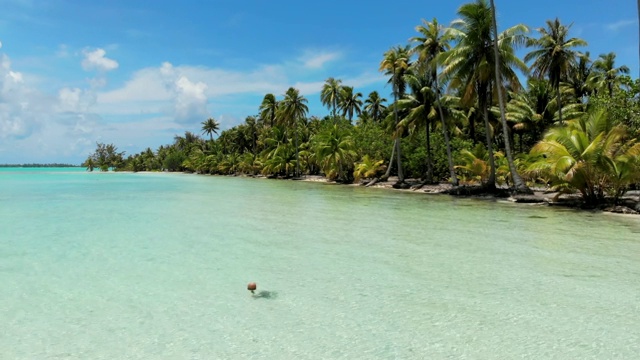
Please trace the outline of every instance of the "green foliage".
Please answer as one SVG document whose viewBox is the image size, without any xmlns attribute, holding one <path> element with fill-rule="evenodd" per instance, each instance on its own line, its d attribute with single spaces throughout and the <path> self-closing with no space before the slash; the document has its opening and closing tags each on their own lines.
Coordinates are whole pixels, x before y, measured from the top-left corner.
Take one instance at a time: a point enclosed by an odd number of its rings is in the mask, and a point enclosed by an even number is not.
<svg viewBox="0 0 640 360">
<path fill-rule="evenodd" d="M 354 127 L 353 132 L 353 138 L 358 158 L 364 158 L 364 156 L 374 159 L 390 159 L 392 148 L 392 140 L 380 123 L 374 123 L 370 122 Z"/>
<path fill-rule="evenodd" d="M 368 155 L 365 155 L 361 161 L 355 164 L 354 176 L 354 180 L 357 181 L 364 178 L 367 179 L 376 177 L 382 174 L 386 168 L 384 165 L 385 160 L 375 160 L 371 159 Z"/>
<path fill-rule="evenodd" d="M 182 164 L 186 159 L 186 155 L 181 151 L 174 151 L 169 153 L 166 157 L 163 162 L 163 168 L 169 171 L 173 172 L 182 170 Z"/>
<path fill-rule="evenodd" d="M 118 152 L 116 146 L 112 144 L 106 144 L 98 142 L 96 145 L 96 149 L 94 153 L 88 157 L 83 164 L 87 169 L 88 171 L 92 171 L 96 168 L 98 168 L 102 171 L 108 171 L 110 168 L 116 171 L 125 169 L 125 163 L 123 157 L 125 152 Z"/>
<path fill-rule="evenodd" d="M 449 29 L 441 26 L 435 18 L 416 27 L 417 36 L 410 40 L 414 46 L 398 45 L 385 52 L 379 67 L 389 78 L 395 100 L 390 104 L 375 91 L 362 103 L 362 93 L 334 78 L 327 78 L 319 97 L 331 114 L 323 117 L 308 116 L 307 100 L 292 86 L 279 101 L 274 94 L 266 94 L 255 116 L 248 116 L 243 123 L 218 133 L 219 125 L 212 117 L 201 123 L 207 142 L 190 131 L 175 137 L 172 144 L 130 156 L 125 160 L 113 145 L 98 144 L 98 150 L 82 164 L 89 169 L 147 171 L 167 170 L 217 174 L 260 174 L 282 177 L 306 174 L 324 174 L 328 177 L 343 182 L 376 176 L 400 167 L 388 165 L 396 138 L 400 143 L 400 164 L 406 177 L 430 180 L 429 163 L 434 181 L 448 181 L 457 171 L 468 184 L 485 181 L 492 176 L 487 149 L 507 147 L 495 100 L 495 76 L 491 11 L 487 0 L 476 0 L 459 7 L 458 18 Z M 640 82 L 626 77 L 627 67 L 614 65 L 615 53 L 603 55 L 591 62 L 588 52 L 580 55 L 573 49 L 585 44 L 582 40 L 568 37 L 568 27 L 549 20 L 538 38 L 527 42 L 534 49 L 525 57 L 532 62 L 534 79 L 528 79 L 526 91 L 522 89 L 517 71 L 527 74 L 529 70 L 514 50 L 526 43 L 527 26 L 517 24 L 498 35 L 501 83 L 508 92 L 505 117 L 515 148 L 522 152 L 513 159 L 516 169 L 530 183 L 550 183 L 562 191 L 583 191 L 585 187 L 595 189 L 595 195 L 584 195 L 588 201 L 599 201 L 606 195 L 618 197 L 638 179 L 637 139 L 640 134 Z M 499 152 L 494 153 L 496 183 L 512 183 L 507 159 Z M 592 134 L 594 125 L 588 125 L 596 114 L 609 124 L 603 135 Z M 455 168 L 450 172 L 442 127 L 447 127 Z M 562 152 L 550 145 L 552 141 L 565 147 L 567 155 L 557 159 L 552 154 Z M 490 110 L 487 124 L 476 129 L 476 123 L 483 120 L 484 107 Z M 559 125 L 561 112 L 568 125 L 563 128 L 552 127 Z M 486 135 L 486 144 L 474 146 L 474 142 Z M 356 127 L 349 119 L 359 114 Z M 578 148 L 583 151 L 571 150 L 571 141 Z M 585 185 L 593 176 L 595 185 Z M 554 46 L 559 46 L 561 54 L 554 53 Z"/>
<path fill-rule="evenodd" d="M 408 177 L 413 178 L 422 178 L 426 172 L 426 150 L 424 145 L 426 140 L 424 132 L 419 132 L 414 136 L 403 139 L 402 146 L 405 168 Z M 449 181 L 450 175 L 445 143 L 442 132 L 440 130 L 431 132 L 432 159 L 434 179 L 441 181 Z M 460 138 L 451 138 L 452 155 L 454 159 L 458 158 L 461 151 L 472 149 L 473 145 L 471 141 Z"/>
<path fill-rule="evenodd" d="M 545 136 L 532 150 L 532 155 L 538 155 L 542 157 L 530 166 L 530 171 L 548 177 L 555 188 L 562 192 L 579 192 L 587 205 L 594 206 L 604 201 L 606 195 L 612 196 L 616 199 L 623 195 L 630 185 L 640 181 L 640 143 L 635 139 L 629 137 L 626 126 L 615 123 L 604 109 L 592 108 L 589 113 L 577 120 L 570 121 L 564 126 L 551 129 Z"/>
<path fill-rule="evenodd" d="M 621 86 L 613 91 L 612 96 L 607 92 L 600 92 L 590 97 L 588 106 L 607 111 L 614 124 L 621 124 L 627 126 L 632 136 L 636 137 L 640 136 L 640 79 L 633 81 L 628 77 L 624 76 L 619 79 Z"/>
<path fill-rule="evenodd" d="M 351 136 L 351 127 L 342 125 L 336 124 L 324 129 L 314 137 L 312 141 L 316 156 L 316 159 L 325 175 L 330 179 L 345 182 L 351 182 L 352 180 L 354 161 L 357 155 L 354 142 Z"/>
</svg>

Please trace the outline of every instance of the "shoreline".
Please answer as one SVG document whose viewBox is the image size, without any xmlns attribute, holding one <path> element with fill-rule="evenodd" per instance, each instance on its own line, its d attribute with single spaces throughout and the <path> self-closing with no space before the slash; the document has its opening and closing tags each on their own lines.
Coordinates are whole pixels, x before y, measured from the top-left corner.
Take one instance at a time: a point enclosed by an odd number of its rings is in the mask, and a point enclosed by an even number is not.
<svg viewBox="0 0 640 360">
<path fill-rule="evenodd" d="M 640 191 L 631 191 L 621 199 L 621 206 L 605 205 L 594 208 L 586 208 L 582 206 L 582 202 L 579 196 L 574 194 L 561 194 L 544 189 L 536 188 L 533 195 L 520 195 L 498 196 L 494 194 L 453 194 L 448 192 L 455 188 L 450 183 L 427 184 L 423 185 L 418 179 L 404 179 L 411 187 L 404 189 L 392 186 L 397 182 L 397 177 L 390 177 L 387 181 L 374 184 L 368 187 L 404 192 L 431 195 L 445 195 L 462 198 L 469 198 L 493 200 L 503 199 L 505 201 L 521 204 L 562 207 L 585 211 L 599 212 L 637 217 L 640 213 Z M 292 179 L 269 178 L 261 175 L 235 175 L 235 176 L 270 179 L 298 181 L 348 186 L 365 187 L 363 183 L 344 184 L 332 181 L 321 175 L 304 175 L 298 178 Z M 502 190 L 508 191 L 507 187 L 501 187 Z"/>
<path fill-rule="evenodd" d="M 403 189 L 392 186 L 397 182 L 397 177 L 393 176 L 383 182 L 379 182 L 367 187 L 410 193 L 429 195 L 446 195 L 461 198 L 496 200 L 502 200 L 519 204 L 545 206 L 553 206 L 586 211 L 606 213 L 617 215 L 631 216 L 637 218 L 640 213 L 640 190 L 631 191 L 621 199 L 622 205 L 604 205 L 594 208 L 586 208 L 582 206 L 582 202 L 579 196 L 575 194 L 559 194 L 546 189 L 534 188 L 534 195 L 517 195 L 499 196 L 495 194 L 484 193 L 476 194 L 453 194 L 448 192 L 454 188 L 450 183 L 427 184 L 423 185 L 418 179 L 404 179 L 411 187 Z M 181 174 L 228 177 L 241 177 L 258 179 L 275 180 L 296 181 L 344 186 L 364 187 L 365 182 L 346 184 L 337 182 L 320 175 L 304 175 L 298 178 L 287 178 L 269 177 L 262 175 L 249 175 L 245 174 L 231 175 L 205 174 L 186 172 L 175 172 Z M 498 187 L 507 193 L 508 187 Z M 152 171 L 142 171 L 141 173 L 157 173 Z M 474 186 L 467 186 L 470 190 Z"/>
</svg>

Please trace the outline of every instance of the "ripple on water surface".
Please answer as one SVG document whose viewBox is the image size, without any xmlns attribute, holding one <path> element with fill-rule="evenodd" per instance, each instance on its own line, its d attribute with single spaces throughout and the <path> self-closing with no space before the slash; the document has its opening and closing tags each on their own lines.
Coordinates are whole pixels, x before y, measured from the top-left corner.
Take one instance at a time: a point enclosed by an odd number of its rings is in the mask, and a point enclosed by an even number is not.
<svg viewBox="0 0 640 360">
<path fill-rule="evenodd" d="M 167 174 L 90 174 L 82 172 L 20 172 L 0 175 L 0 261 L 0 359 L 70 358 L 79 359 L 271 358 L 353 358 L 410 359 L 439 358 L 635 358 L 640 351 L 640 246 L 636 232 L 640 230 L 639 219 L 495 202 L 409 194 L 383 190 L 293 182 Z M 248 281 L 256 281 L 259 287 L 253 295 L 245 289 Z"/>
</svg>

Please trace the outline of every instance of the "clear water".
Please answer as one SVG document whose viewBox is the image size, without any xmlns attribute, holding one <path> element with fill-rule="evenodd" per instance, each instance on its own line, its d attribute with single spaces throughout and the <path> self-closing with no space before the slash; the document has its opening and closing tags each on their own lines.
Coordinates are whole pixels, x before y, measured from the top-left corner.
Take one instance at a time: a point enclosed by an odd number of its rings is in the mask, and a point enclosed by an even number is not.
<svg viewBox="0 0 640 360">
<path fill-rule="evenodd" d="M 385 190 L 284 181 L 168 174 L 104 174 L 64 169 L 1 169 L 0 178 L 0 359 L 437 359 L 441 358 L 636 359 L 640 353 L 640 218 L 618 216 L 478 200 L 401 193 Z M 251 280 L 259 285 L 254 297 L 245 288 Z"/>
</svg>

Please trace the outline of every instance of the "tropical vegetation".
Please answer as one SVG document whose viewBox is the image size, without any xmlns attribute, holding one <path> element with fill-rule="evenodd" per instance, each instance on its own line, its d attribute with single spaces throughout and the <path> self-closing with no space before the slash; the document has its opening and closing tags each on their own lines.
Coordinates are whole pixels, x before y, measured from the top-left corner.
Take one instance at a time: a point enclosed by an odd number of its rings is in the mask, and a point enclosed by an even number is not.
<svg viewBox="0 0 640 360">
<path fill-rule="evenodd" d="M 594 206 L 610 200 L 618 201 L 626 191 L 640 186 L 640 81 L 629 78 L 629 68 L 616 62 L 616 53 L 606 53 L 592 59 L 586 41 L 576 36 L 569 25 L 556 18 L 533 30 L 522 23 L 502 30 L 496 22 L 494 1 L 475 0 L 459 7 L 456 20 L 446 27 L 436 19 L 424 20 L 415 27 L 416 33 L 406 44 L 392 46 L 381 56 L 379 70 L 388 78 L 389 100 L 377 91 L 365 95 L 353 86 L 331 76 L 318 90 L 320 102 L 328 109 L 326 115 L 309 115 L 308 98 L 293 86 L 281 95 L 268 93 L 243 123 L 223 130 L 214 118 L 205 119 L 197 131 L 174 136 L 173 143 L 126 157 L 111 144 L 97 144 L 97 149 L 83 164 L 90 170 L 165 171 L 183 171 L 205 174 L 244 175 L 291 178 L 307 175 L 320 175 L 342 183 L 382 181 L 396 175 L 398 186 L 406 186 L 406 179 L 418 179 L 422 184 L 448 182 L 454 185 L 479 185 L 485 192 L 508 187 L 513 193 L 530 193 L 533 187 L 580 195 L 586 205 Z"/>
</svg>

